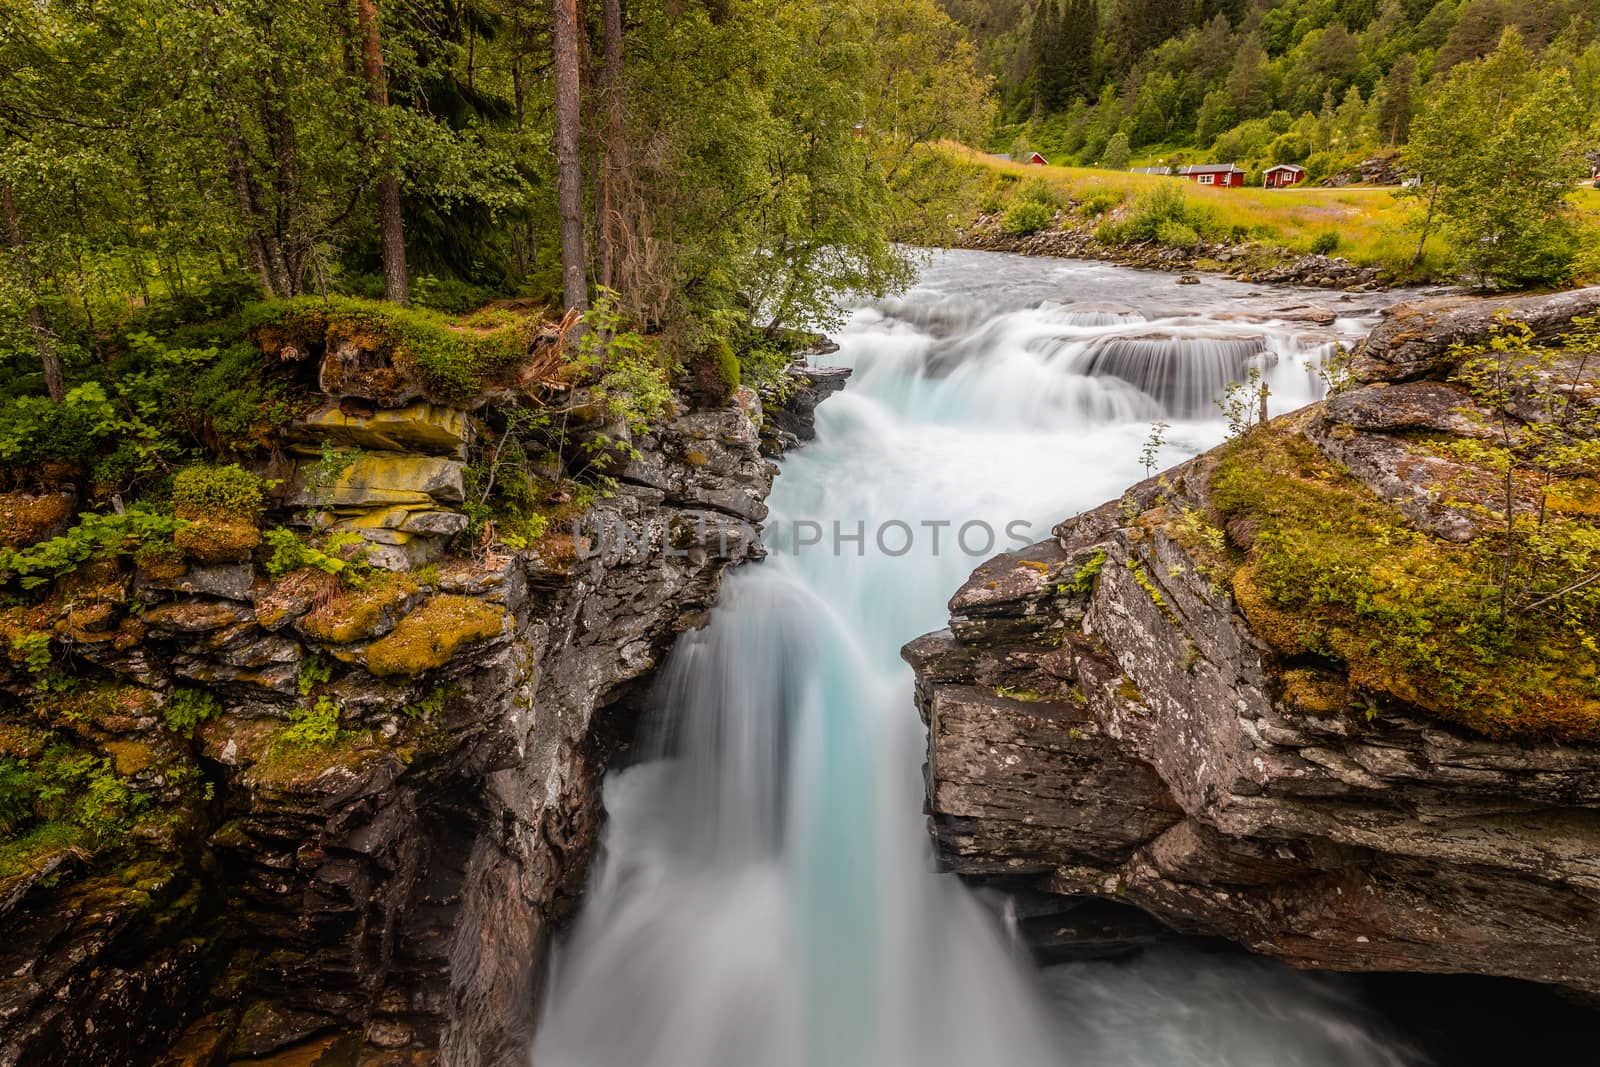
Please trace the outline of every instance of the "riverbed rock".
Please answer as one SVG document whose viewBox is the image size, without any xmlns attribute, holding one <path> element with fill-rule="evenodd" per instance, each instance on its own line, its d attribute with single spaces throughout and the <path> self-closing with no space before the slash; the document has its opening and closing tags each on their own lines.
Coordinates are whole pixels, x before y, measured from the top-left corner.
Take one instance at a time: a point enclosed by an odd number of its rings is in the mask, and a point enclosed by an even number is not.
<svg viewBox="0 0 1600 1067">
<path fill-rule="evenodd" d="M 1307 653 L 1284 618 L 1237 562 L 1259 535 L 1248 521 L 1221 528 L 1214 481 L 1225 460 L 1272 442 L 1306 459 L 1305 478 L 1350 478 L 1351 493 L 1372 492 L 1415 528 L 1454 543 L 1482 534 L 1483 514 L 1451 463 L 1450 448 L 1419 448 L 1419 440 L 1476 440 L 1482 424 L 1438 359 L 1451 342 L 1485 336 L 1501 301 L 1453 302 L 1400 310 L 1373 333 L 1351 390 L 1284 418 L 1227 450 L 1207 454 L 1132 488 L 1123 499 L 1060 523 L 1050 541 L 985 562 L 951 600 L 951 627 L 906 646 L 927 731 L 929 823 L 943 863 L 971 880 L 1022 893 L 1043 931 L 1091 898 L 1139 908 L 1173 931 L 1219 936 L 1305 968 L 1496 975 L 1542 983 L 1595 999 L 1600 989 L 1600 743 L 1487 736 L 1441 716 L 1435 696 L 1378 674 L 1370 663 Z M 1520 301 L 1519 310 L 1551 332 L 1600 296 L 1596 291 Z M 1059 936 L 1040 951 L 1061 952 Z"/>
</svg>

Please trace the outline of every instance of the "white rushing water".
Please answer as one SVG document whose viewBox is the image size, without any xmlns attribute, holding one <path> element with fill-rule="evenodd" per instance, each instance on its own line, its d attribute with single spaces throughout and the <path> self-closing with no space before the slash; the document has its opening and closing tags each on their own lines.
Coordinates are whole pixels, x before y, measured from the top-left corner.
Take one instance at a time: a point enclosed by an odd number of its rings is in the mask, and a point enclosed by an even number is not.
<svg viewBox="0 0 1600 1067">
<path fill-rule="evenodd" d="M 1374 304 L 1347 304 L 1349 317 L 1323 329 L 1296 320 L 1292 305 L 1339 299 L 1213 280 L 1177 289 L 1169 276 L 1100 265 L 974 253 L 939 254 L 906 297 L 854 312 L 831 362 L 856 368 L 848 388 L 818 409 L 818 440 L 785 459 L 767 524 L 771 558 L 730 575 L 710 626 L 679 640 L 643 740 L 646 761 L 607 779 L 604 849 L 577 925 L 557 948 L 533 1056 L 536 1067 L 1181 1067 L 1387 1067 L 1412 1062 L 1382 1041 L 1369 1013 L 1343 987 L 1254 959 L 1160 950 L 1127 962 L 1064 965 L 1037 976 L 1013 954 L 1000 927 L 957 881 L 935 873 L 922 810 L 923 735 L 898 647 L 946 623 L 945 601 L 981 560 L 1018 542 L 1046 537 L 1053 522 L 1114 497 L 1144 475 L 1139 455 L 1153 419 L 1171 422 L 1161 467 L 1219 443 L 1226 430 L 1212 400 L 1256 365 L 1272 387 L 1274 413 L 1314 400 L 1319 379 L 1304 365 L 1362 326 Z"/>
</svg>

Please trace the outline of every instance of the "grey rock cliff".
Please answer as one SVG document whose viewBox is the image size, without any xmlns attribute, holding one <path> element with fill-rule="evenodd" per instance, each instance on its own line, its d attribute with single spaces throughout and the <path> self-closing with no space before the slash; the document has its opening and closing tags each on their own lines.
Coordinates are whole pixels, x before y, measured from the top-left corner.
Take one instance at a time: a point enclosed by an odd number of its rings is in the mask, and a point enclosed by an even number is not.
<svg viewBox="0 0 1600 1067">
<path fill-rule="evenodd" d="M 1328 663 L 1287 655 L 1168 520 L 1186 512 L 1206 515 L 1220 456 L 1213 452 L 1133 488 L 1126 498 L 1059 524 L 1051 540 L 986 562 L 950 600 L 951 627 L 906 646 L 928 735 L 928 807 L 939 854 L 952 871 L 1024 894 L 1044 941 L 1070 939 L 1075 913 L 1092 914 L 1095 899 L 1134 905 L 1176 931 L 1219 936 L 1306 968 L 1500 975 L 1600 995 L 1600 749 L 1592 744 L 1495 741 L 1471 734 Z M 1418 430 L 1471 433 L 1467 401 L 1439 370 L 1449 345 L 1401 324 L 1425 321 L 1451 339 L 1482 335 L 1494 311 L 1483 302 L 1402 311 L 1376 331 L 1356 358 L 1376 369 L 1360 387 L 1278 421 L 1274 431 L 1310 443 L 1420 528 L 1454 541 L 1473 535 L 1476 517 L 1428 492 L 1443 475 L 1420 461 L 1407 436 Z M 1592 290 L 1522 306 L 1539 323 L 1567 322 L 1600 295 Z M 1255 531 L 1230 525 L 1228 545 L 1248 544 Z"/>
</svg>

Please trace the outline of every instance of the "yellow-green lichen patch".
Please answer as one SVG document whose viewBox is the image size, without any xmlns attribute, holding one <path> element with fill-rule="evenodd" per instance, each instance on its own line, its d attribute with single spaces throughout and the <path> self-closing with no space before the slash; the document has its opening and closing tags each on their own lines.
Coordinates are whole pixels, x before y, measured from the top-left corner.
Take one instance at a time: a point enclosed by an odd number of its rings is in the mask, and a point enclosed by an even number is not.
<svg viewBox="0 0 1600 1067">
<path fill-rule="evenodd" d="M 368 671 L 380 677 L 414 676 L 446 664 L 461 647 L 500 636 L 506 627 L 506 616 L 500 608 L 472 597 L 456 595 L 435 595 L 401 620 L 394 630 L 368 647 L 366 657 Z"/>
<path fill-rule="evenodd" d="M 375 578 L 361 590 L 346 590 L 336 587 L 296 624 L 309 638 L 333 644 L 346 644 L 375 637 L 389 630 L 403 613 L 420 589 L 414 580 L 402 574 L 384 574 Z"/>
<path fill-rule="evenodd" d="M 1443 541 L 1416 530 L 1398 512 L 1326 458 L 1290 426 L 1277 422 L 1230 446 L 1211 481 L 1211 501 L 1230 525 L 1240 519 L 1256 530 L 1232 582 L 1237 604 L 1258 634 L 1284 655 L 1318 657 L 1344 672 L 1356 690 L 1396 698 L 1491 737 L 1600 741 L 1600 684 L 1592 618 L 1566 611 L 1532 612 L 1503 621 L 1500 612 L 1501 542 L 1492 535 L 1464 544 Z M 1578 540 L 1590 535 L 1575 525 Z"/>
</svg>

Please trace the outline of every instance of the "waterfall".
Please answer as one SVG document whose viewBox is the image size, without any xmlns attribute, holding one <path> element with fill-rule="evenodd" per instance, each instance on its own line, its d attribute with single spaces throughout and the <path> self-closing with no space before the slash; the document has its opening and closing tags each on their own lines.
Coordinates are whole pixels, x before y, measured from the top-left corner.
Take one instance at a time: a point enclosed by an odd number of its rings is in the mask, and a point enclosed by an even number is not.
<svg viewBox="0 0 1600 1067">
<path fill-rule="evenodd" d="M 819 408 L 818 440 L 786 458 L 768 524 L 769 559 L 730 575 L 710 624 L 680 638 L 659 683 L 634 766 L 607 777 L 604 845 L 578 922 L 556 949 L 532 1059 L 537 1067 L 1168 1067 L 1179 1062 L 1197 1067 L 1394 1067 L 1407 1061 L 1376 1037 L 1365 1007 L 1328 983 L 1266 963 L 1155 954 L 1129 963 L 1058 966 L 1042 982 L 1016 954 L 1003 918 L 980 906 L 960 883 L 936 873 L 921 809 L 923 738 L 898 646 L 945 623 L 945 601 L 977 563 L 998 551 L 1047 536 L 1052 522 L 1113 497 L 1143 475 L 1138 454 L 1151 420 L 1171 421 L 1163 465 L 1217 444 L 1225 430 L 1211 397 L 1256 365 L 1279 395 L 1275 411 L 1314 397 L 1318 378 L 1307 368 L 1336 338 L 1273 324 L 1267 307 L 1254 327 L 1168 304 L 1161 275 L 976 252 L 937 256 L 911 294 L 853 312 L 833 361 L 856 368 L 850 387 Z M 1249 290 L 1206 282 L 1207 306 L 1238 313 L 1260 302 Z M 808 522 L 821 532 L 810 546 L 794 533 Z M 889 549 L 876 535 L 896 530 Z"/>
</svg>

